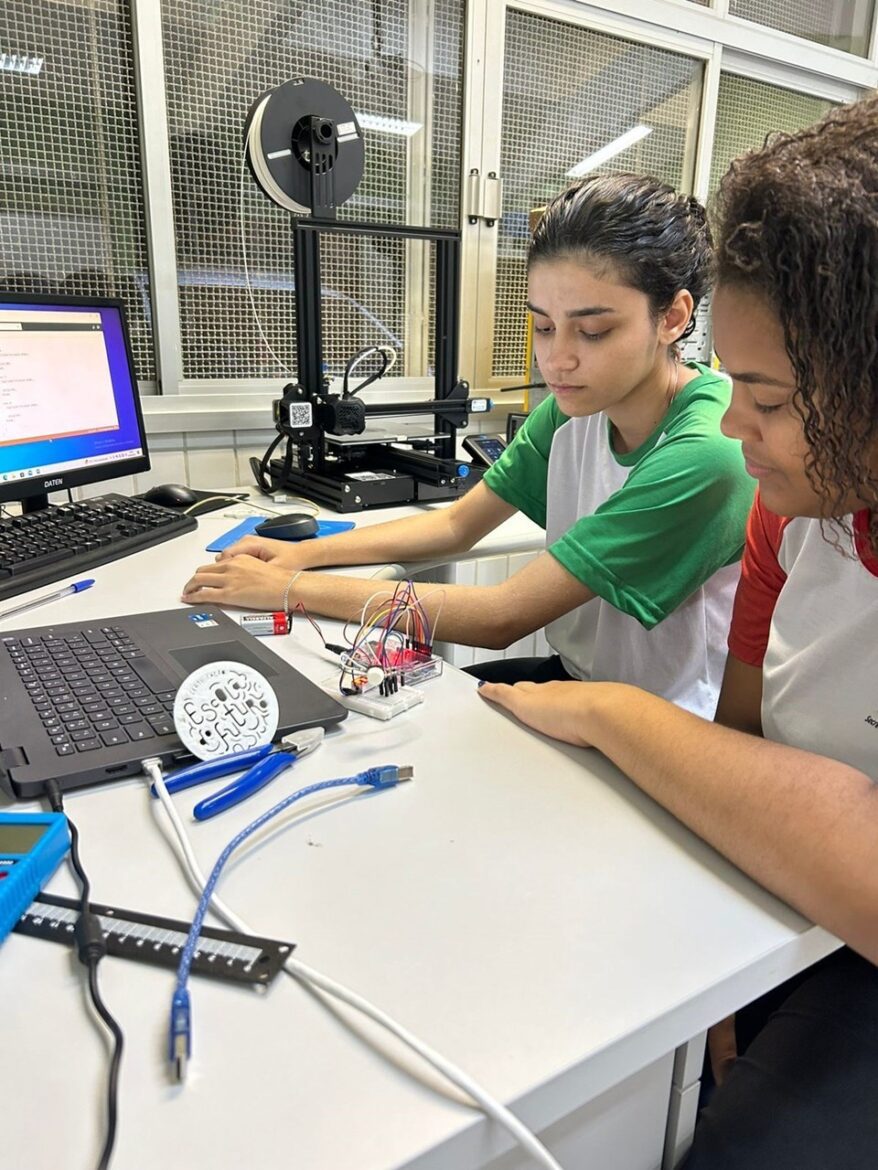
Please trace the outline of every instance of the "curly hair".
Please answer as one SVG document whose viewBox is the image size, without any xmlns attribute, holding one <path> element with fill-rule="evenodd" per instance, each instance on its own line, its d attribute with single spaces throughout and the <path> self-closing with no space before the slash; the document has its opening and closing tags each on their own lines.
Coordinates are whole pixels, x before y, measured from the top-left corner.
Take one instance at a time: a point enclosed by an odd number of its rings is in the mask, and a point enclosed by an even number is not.
<svg viewBox="0 0 878 1170">
<path fill-rule="evenodd" d="M 625 173 L 590 175 L 566 189 L 548 204 L 535 230 L 528 256 L 528 270 L 541 261 L 572 258 L 612 269 L 622 282 L 646 295 L 655 321 L 669 308 L 679 290 L 689 290 L 696 308 L 711 286 L 712 242 L 705 210 L 696 199 L 676 192 L 668 185 L 652 177 Z M 680 339 L 689 336 L 695 327 L 694 311 Z"/>
<path fill-rule="evenodd" d="M 769 135 L 762 148 L 735 160 L 721 182 L 717 200 L 716 276 L 718 283 L 753 288 L 778 316 L 795 378 L 794 407 L 802 418 L 807 449 L 806 472 L 829 517 L 838 517 L 852 492 L 872 508 L 871 542 L 878 551 L 878 230 L 878 93 L 856 103 L 832 110 L 817 124 L 796 134 Z"/>
</svg>

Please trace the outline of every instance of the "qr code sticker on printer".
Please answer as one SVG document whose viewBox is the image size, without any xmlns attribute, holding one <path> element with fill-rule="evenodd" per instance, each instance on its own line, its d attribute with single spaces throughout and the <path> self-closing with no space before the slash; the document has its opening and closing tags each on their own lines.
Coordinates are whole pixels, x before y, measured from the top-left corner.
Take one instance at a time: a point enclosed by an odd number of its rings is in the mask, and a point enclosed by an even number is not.
<svg viewBox="0 0 878 1170">
<path fill-rule="evenodd" d="M 288 405 L 288 425 L 292 428 L 309 428 L 312 424 L 312 407 L 310 403 L 293 403 Z"/>
</svg>

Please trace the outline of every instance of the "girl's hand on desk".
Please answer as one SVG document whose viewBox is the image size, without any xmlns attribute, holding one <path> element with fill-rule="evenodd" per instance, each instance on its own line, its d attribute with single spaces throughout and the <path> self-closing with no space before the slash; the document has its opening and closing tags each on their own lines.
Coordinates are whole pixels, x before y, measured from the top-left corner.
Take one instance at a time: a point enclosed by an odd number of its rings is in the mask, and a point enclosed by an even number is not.
<svg viewBox="0 0 878 1170">
<path fill-rule="evenodd" d="M 290 543 L 256 536 L 246 536 L 232 545 L 218 553 L 215 559 L 219 562 L 229 560 L 237 556 L 246 555 L 267 563 L 275 562 L 279 564 L 288 565 L 292 569 L 297 567 L 296 549 L 290 547 Z"/>
<path fill-rule="evenodd" d="M 252 556 L 240 555 L 199 567 L 183 588 L 182 597 L 183 602 L 199 604 L 208 603 L 271 611 L 279 609 L 282 605 L 283 595 L 290 578 L 290 568 L 276 560 L 267 562 Z"/>
<path fill-rule="evenodd" d="M 600 684 L 574 681 L 566 682 L 559 681 L 538 684 L 525 681 L 512 685 L 485 682 L 479 684 L 479 695 L 507 710 L 523 723 L 549 736 L 579 746 L 592 746 L 585 734 L 585 720 L 591 691 Z"/>
</svg>

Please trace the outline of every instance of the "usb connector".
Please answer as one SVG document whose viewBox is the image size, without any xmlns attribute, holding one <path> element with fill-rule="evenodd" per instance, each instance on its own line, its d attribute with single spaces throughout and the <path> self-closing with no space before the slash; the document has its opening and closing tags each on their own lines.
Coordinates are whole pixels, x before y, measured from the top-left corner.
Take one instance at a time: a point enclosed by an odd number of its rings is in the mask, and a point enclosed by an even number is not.
<svg viewBox="0 0 878 1170">
<path fill-rule="evenodd" d="M 370 769 L 359 776 L 357 782 L 377 790 L 388 788 L 413 779 L 414 770 L 413 766 L 407 766 L 386 765 Z"/>
<path fill-rule="evenodd" d="M 172 1079 L 181 1083 L 185 1080 L 188 1060 L 191 1054 L 191 1021 L 190 998 L 186 989 L 175 992 L 172 1001 L 169 1041 L 169 1059 L 171 1066 Z"/>
</svg>

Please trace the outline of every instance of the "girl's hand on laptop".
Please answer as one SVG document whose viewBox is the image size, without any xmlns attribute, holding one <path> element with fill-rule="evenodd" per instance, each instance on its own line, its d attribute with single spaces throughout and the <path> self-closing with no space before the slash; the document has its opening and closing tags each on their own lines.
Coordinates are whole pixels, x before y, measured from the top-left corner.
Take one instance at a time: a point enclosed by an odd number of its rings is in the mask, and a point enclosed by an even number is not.
<svg viewBox="0 0 878 1170">
<path fill-rule="evenodd" d="M 186 603 L 230 605 L 265 611 L 273 611 L 282 609 L 284 593 L 290 579 L 290 567 L 276 559 L 267 562 L 252 555 L 238 555 L 199 567 L 183 588 L 181 599 Z M 291 593 L 287 603 L 291 609 L 295 599 Z"/>
<path fill-rule="evenodd" d="M 514 685 L 484 682 L 479 684 L 479 696 L 504 708 L 529 727 L 557 739 L 579 746 L 592 746 L 586 734 L 586 719 L 590 693 L 601 684 L 573 681 L 557 681 L 542 683 L 521 682 Z"/>
</svg>

